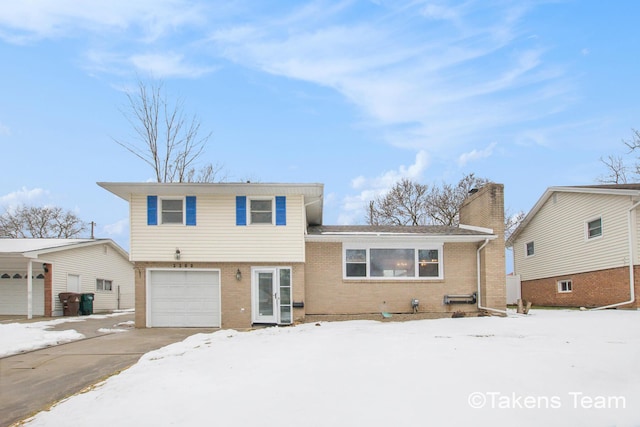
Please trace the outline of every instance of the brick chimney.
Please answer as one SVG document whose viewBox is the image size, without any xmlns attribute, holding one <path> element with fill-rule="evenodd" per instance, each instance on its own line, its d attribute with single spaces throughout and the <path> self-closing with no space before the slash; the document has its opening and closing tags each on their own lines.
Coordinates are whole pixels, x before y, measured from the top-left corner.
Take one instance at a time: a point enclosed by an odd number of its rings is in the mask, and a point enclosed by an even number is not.
<svg viewBox="0 0 640 427">
<path fill-rule="evenodd" d="M 502 310 L 506 310 L 506 276 L 505 253 L 504 224 L 504 184 L 488 183 L 477 191 L 470 193 L 461 206 L 459 216 L 461 224 L 492 229 L 498 237 L 487 244 L 480 253 L 480 267 L 481 301 L 484 307 Z"/>
</svg>

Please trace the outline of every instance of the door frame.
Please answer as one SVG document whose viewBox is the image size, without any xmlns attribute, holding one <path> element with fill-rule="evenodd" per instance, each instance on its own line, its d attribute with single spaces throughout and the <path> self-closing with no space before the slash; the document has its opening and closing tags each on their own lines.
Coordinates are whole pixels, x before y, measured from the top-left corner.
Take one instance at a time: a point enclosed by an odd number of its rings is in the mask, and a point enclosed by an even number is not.
<svg viewBox="0 0 640 427">
<path fill-rule="evenodd" d="M 251 319 L 253 324 L 293 324 L 292 300 L 293 294 L 293 268 L 290 266 L 255 266 L 251 268 Z M 274 312 L 273 321 L 261 319 L 258 310 L 258 284 L 257 275 L 261 272 L 268 272 L 272 273 L 274 289 L 276 290 L 273 297 Z M 280 276 L 280 271 L 285 269 L 290 271 L 289 280 L 289 312 L 290 322 L 282 323 L 281 300 L 280 289 L 281 291 Z"/>
</svg>

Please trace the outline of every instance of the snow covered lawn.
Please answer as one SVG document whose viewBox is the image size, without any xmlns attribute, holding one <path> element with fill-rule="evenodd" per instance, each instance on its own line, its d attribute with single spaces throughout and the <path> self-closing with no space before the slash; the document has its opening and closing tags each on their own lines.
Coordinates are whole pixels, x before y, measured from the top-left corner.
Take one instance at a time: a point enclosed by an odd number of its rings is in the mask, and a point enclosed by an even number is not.
<svg viewBox="0 0 640 427">
<path fill-rule="evenodd" d="M 224 330 L 211 334 L 199 334 L 143 356 L 136 365 L 85 393 L 73 397 L 34 417 L 27 426 L 59 426 L 73 420 L 74 425 L 111 426 L 167 425 L 276 426 L 456 426 L 460 425 L 557 426 L 631 426 L 640 424 L 640 311 L 600 311 L 534 310 L 527 316 L 425 320 L 400 323 L 367 321 L 336 322 L 264 329 L 248 332 Z"/>
<path fill-rule="evenodd" d="M 51 320 L 27 323 L 14 323 L 0 324 L 0 357 L 4 357 L 15 354 L 44 348 L 85 338 L 85 336 L 75 330 L 71 329 L 63 331 L 51 331 L 49 329 L 57 325 L 65 323 L 81 322 L 92 319 L 101 319 L 123 315 L 132 312 L 129 310 L 103 315 L 93 315 L 77 317 L 63 317 Z M 101 330 L 101 332 L 119 332 L 125 329 L 114 329 L 112 330 Z"/>
</svg>

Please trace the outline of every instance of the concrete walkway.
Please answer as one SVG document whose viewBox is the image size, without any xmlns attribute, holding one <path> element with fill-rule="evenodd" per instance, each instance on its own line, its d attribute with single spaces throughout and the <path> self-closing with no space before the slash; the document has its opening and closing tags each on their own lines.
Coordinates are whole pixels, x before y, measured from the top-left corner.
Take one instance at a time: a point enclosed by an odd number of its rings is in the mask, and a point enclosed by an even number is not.
<svg viewBox="0 0 640 427">
<path fill-rule="evenodd" d="M 45 410 L 53 404 L 133 365 L 145 353 L 182 340 L 191 335 L 198 333 L 215 331 L 218 329 L 170 328 L 144 329 L 132 329 L 126 332 L 114 333 L 98 332 L 101 328 L 112 329 L 117 325 L 133 318 L 133 314 L 102 319 L 87 319 L 80 322 L 70 322 L 58 325 L 53 330 L 74 329 L 89 338 L 73 342 L 0 359 L 0 427 L 10 426 L 40 411 Z"/>
</svg>

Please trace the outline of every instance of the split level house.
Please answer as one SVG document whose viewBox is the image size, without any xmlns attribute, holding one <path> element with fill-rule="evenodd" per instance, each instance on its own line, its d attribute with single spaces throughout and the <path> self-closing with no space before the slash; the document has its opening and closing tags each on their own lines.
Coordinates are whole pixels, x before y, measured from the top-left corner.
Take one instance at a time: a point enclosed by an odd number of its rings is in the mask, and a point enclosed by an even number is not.
<svg viewBox="0 0 640 427">
<path fill-rule="evenodd" d="M 477 314 L 485 309 L 499 314 L 505 310 L 504 206 L 502 184 L 489 184 L 468 197 L 460 213 L 461 227 L 424 226 L 416 227 L 323 226 L 323 184 L 247 183 L 104 183 L 100 186 L 128 202 L 130 206 L 130 258 L 134 265 L 136 293 L 136 327 L 202 327 L 247 328 L 257 324 L 288 324 L 318 319 L 394 316 L 449 316 L 458 311 Z"/>
<path fill-rule="evenodd" d="M 638 254 L 640 242 L 639 238 L 640 218 L 637 211 L 640 204 L 640 184 L 619 184 L 621 185 L 564 186 L 548 188 L 506 243 L 513 248 L 515 274 L 520 276 L 522 298 L 536 305 L 551 306 L 640 308 L 636 297 L 640 271 Z"/>
</svg>

